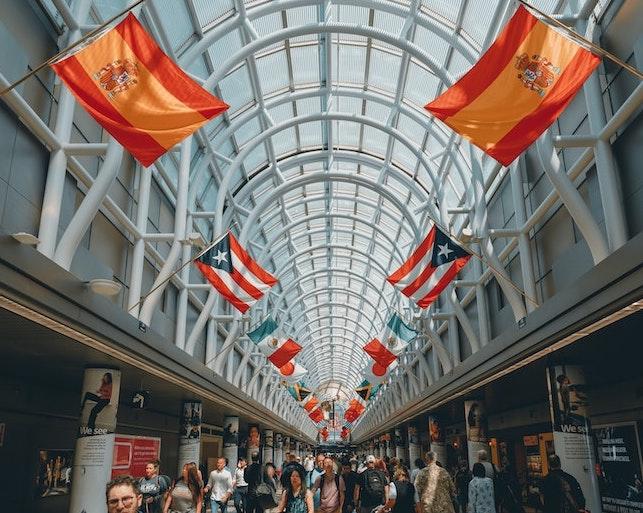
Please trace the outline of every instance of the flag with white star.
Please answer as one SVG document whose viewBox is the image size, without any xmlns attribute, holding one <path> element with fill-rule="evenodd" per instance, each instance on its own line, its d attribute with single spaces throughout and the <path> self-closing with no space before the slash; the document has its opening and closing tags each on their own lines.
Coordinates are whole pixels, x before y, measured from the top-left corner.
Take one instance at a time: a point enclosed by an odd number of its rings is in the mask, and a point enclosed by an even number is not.
<svg viewBox="0 0 643 513">
<path fill-rule="evenodd" d="M 400 290 L 405 295 L 414 300 L 421 309 L 429 307 L 466 264 L 472 256 L 435 225 L 434 225 L 427 236 L 409 258 L 400 268 L 387 278 L 387 281 Z"/>
<path fill-rule="evenodd" d="M 266 293 L 278 280 L 267 272 L 255 261 L 251 257 L 231 233 L 228 232 L 219 239 L 203 254 L 196 259 L 195 263 L 203 275 L 227 301 L 240 311 L 244 313 Z"/>
</svg>

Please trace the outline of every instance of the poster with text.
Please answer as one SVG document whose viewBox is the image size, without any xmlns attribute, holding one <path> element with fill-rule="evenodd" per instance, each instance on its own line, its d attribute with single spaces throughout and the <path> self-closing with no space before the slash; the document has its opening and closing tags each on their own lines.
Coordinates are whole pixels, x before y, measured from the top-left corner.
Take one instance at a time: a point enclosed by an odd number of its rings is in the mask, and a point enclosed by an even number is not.
<svg viewBox="0 0 643 513">
<path fill-rule="evenodd" d="M 643 513 L 643 482 L 641 478 L 643 470 L 640 447 L 635 422 L 631 423 L 597 426 L 593 428 L 597 449 L 597 467 L 602 506 L 604 512 L 612 512 Z"/>
<path fill-rule="evenodd" d="M 118 475 L 126 474 L 137 478 L 145 476 L 145 468 L 148 462 L 160 459 L 160 453 L 161 439 L 156 437 L 151 437 L 116 434 L 113 453 L 112 472 L 112 478 Z"/>
</svg>

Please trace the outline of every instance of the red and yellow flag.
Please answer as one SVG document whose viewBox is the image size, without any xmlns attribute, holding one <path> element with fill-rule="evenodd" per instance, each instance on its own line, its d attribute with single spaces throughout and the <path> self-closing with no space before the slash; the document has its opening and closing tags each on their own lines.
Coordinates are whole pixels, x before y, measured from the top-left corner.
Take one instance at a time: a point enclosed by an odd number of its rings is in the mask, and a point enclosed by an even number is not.
<svg viewBox="0 0 643 513">
<path fill-rule="evenodd" d="M 546 130 L 568 105 L 584 82 L 600 62 L 599 58 L 537 19 L 521 5 L 515 14 L 494 43 L 469 72 L 439 97 L 425 106 L 427 110 L 503 165 L 508 165 Z"/>
<path fill-rule="evenodd" d="M 77 52 L 54 63 L 52 67 L 91 116 L 118 141 L 144 166 L 149 166 L 159 157 L 211 119 L 225 111 L 229 106 L 198 85 L 166 55 L 144 29 L 131 12 L 123 21 Z"/>
</svg>

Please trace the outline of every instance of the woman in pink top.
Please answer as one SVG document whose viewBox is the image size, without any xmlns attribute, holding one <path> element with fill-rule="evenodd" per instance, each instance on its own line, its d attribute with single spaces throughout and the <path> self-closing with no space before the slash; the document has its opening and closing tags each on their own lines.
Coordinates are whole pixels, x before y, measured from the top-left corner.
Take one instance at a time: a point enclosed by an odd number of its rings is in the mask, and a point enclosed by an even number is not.
<svg viewBox="0 0 643 513">
<path fill-rule="evenodd" d="M 86 392 L 81 405 L 81 414 L 87 400 L 95 401 L 96 405 L 91 410 L 88 420 L 87 427 L 91 429 L 91 435 L 94 432 L 97 415 L 110 403 L 112 395 L 112 374 L 108 372 L 103 375 L 100 386 L 96 393 Z"/>
</svg>

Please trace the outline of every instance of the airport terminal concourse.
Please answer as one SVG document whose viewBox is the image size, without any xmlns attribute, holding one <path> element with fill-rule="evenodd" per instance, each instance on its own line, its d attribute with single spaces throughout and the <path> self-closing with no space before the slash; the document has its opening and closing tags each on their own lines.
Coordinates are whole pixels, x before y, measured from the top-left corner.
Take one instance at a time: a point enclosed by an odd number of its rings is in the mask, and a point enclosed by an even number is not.
<svg viewBox="0 0 643 513">
<path fill-rule="evenodd" d="M 20 513 L 643 513 L 643 73 L 643 2 L 639 0 L 1 0 L 0 13 L 0 510 Z"/>
</svg>

